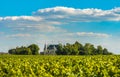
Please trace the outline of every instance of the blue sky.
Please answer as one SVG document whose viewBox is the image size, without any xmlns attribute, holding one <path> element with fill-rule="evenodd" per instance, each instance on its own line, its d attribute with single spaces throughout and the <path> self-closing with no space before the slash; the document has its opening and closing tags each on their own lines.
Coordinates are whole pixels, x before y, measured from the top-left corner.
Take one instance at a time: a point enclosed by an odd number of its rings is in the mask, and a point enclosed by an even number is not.
<svg viewBox="0 0 120 77">
<path fill-rule="evenodd" d="M 95 46 L 100 45 L 104 47 L 108 48 L 109 51 L 120 54 L 120 5 L 120 1 L 118 0 L 4 0 L 0 2 L 0 48 L 1 46 L 0 51 L 7 52 L 8 49 L 13 48 L 17 46 L 25 45 L 25 46 L 30 44 L 35 43 L 39 45 L 42 52 L 45 42 L 50 43 L 56 43 L 60 42 L 64 44 L 65 43 L 67 42 L 72 43 L 76 41 L 78 41 L 84 44 L 88 42 L 94 44 Z"/>
</svg>

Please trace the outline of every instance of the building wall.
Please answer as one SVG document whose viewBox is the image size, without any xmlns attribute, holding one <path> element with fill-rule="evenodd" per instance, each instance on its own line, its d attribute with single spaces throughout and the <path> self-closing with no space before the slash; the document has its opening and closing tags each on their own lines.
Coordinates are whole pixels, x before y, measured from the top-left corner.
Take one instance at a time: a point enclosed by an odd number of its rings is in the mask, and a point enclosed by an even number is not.
<svg viewBox="0 0 120 77">
<path fill-rule="evenodd" d="M 57 48 L 55 48 L 59 45 L 45 45 L 44 48 L 44 54 L 48 54 L 55 55 L 56 53 Z"/>
</svg>

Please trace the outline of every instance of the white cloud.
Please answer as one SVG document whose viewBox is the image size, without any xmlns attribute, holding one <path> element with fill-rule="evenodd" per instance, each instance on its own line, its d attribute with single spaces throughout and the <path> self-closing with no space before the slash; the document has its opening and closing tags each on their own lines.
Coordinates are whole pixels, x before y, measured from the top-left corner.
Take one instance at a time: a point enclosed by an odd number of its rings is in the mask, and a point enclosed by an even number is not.
<svg viewBox="0 0 120 77">
<path fill-rule="evenodd" d="M 49 24 L 36 24 L 32 25 L 24 26 L 28 29 L 32 29 L 36 30 L 40 32 L 65 32 L 67 30 L 64 30 L 59 27 L 53 26 Z"/>
<path fill-rule="evenodd" d="M 99 33 L 89 32 L 78 32 L 74 33 L 66 33 L 65 35 L 71 36 L 75 36 L 88 37 L 92 37 L 103 38 L 107 38 L 111 36 L 111 35 L 103 33 Z"/>
<path fill-rule="evenodd" d="M 23 17 L 23 19 L 20 17 L 6 17 L 5 16 L 4 21 L 0 21 L 2 22 L 4 26 L 6 26 L 14 31 L 14 30 L 17 31 L 33 32 L 37 32 L 35 31 L 40 32 L 63 32 L 67 31 L 55 25 L 61 25 L 61 22 L 53 21 L 49 21 L 45 20 L 47 21 L 41 20 L 42 21 L 37 21 L 37 17 L 36 20 L 31 19 L 30 20 L 28 16 L 28 18 Z"/>
<path fill-rule="evenodd" d="M 0 17 L 0 21 L 4 18 Z"/>
<path fill-rule="evenodd" d="M 51 23 L 31 23 L 33 24 L 29 23 L 25 23 L 21 24 L 21 23 L 7 24 L 9 27 L 10 28 L 15 31 L 24 31 L 29 33 L 30 32 L 34 32 L 32 33 L 37 32 L 65 32 L 67 31 L 57 26 L 54 26 L 54 24 L 58 24 L 59 23 L 55 23 L 49 22 Z M 15 26 L 14 27 L 14 25 L 15 25 Z"/>
<path fill-rule="evenodd" d="M 105 38 L 110 37 L 110 35 L 102 33 L 98 33 L 88 32 L 90 33 L 82 32 L 77 32 L 76 34 L 79 36 L 85 36 L 96 37 L 100 37 Z"/>
<path fill-rule="evenodd" d="M 109 10 L 104 10 L 91 8 L 85 9 L 78 9 L 66 7 L 55 7 L 51 8 L 40 9 L 36 12 L 33 12 L 33 15 L 36 16 L 40 16 L 44 18 L 44 19 L 51 20 L 60 21 L 64 21 L 62 20 L 69 22 L 73 21 L 80 22 L 100 21 L 120 21 L 120 8 L 116 8 Z"/>
<path fill-rule="evenodd" d="M 104 10 L 91 8 L 85 9 L 78 9 L 66 7 L 52 7 L 54 8 L 50 8 L 40 9 L 37 11 L 32 14 L 34 15 L 28 16 L 12 16 L 0 17 L 0 22 L 1 22 L 6 26 L 11 27 L 15 30 L 25 31 L 26 29 L 26 32 L 32 30 L 32 31 L 47 32 L 65 32 L 65 30 L 64 30 L 57 25 L 60 25 L 72 22 L 86 22 L 90 21 L 88 22 L 97 21 L 120 21 L 120 8 L 116 8 L 109 10 Z"/>
<path fill-rule="evenodd" d="M 9 20 L 13 21 L 22 20 L 35 21 L 39 21 L 44 20 L 40 17 L 32 16 L 9 16 L 5 17 L 0 17 L 1 22 L 3 20 L 4 21 Z"/>
<path fill-rule="evenodd" d="M 67 7 L 63 7 L 59 6 L 57 7 L 49 8 L 41 9 L 37 10 L 39 11 L 33 12 L 33 15 L 29 16 L 12 16 L 0 17 L 0 21 L 19 21 L 17 20 L 22 21 L 30 21 L 45 22 L 57 22 L 61 23 L 66 22 L 72 22 L 76 21 L 77 22 L 86 22 L 90 21 L 88 22 L 97 21 L 120 21 L 120 10 L 119 6 L 118 8 L 116 8 L 108 10 L 97 9 L 95 8 L 79 9 Z"/>
<path fill-rule="evenodd" d="M 111 12 L 118 14 L 120 14 L 120 7 L 119 7 L 112 9 Z"/>
</svg>

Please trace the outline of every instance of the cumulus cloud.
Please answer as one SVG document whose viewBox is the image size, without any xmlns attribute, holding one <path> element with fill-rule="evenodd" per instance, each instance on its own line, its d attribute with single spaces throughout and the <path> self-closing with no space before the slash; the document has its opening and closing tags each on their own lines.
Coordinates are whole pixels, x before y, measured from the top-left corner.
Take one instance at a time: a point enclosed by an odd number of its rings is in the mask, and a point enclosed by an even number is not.
<svg viewBox="0 0 120 77">
<path fill-rule="evenodd" d="M 67 31 L 63 29 L 58 26 L 55 25 L 61 25 L 61 22 L 53 21 L 46 21 L 48 20 L 45 21 L 40 19 L 38 19 L 42 17 L 38 17 L 37 16 L 33 17 L 29 16 L 31 17 L 24 17 L 26 16 L 22 17 L 23 16 L 20 17 L 16 16 L 18 17 L 13 16 L 15 17 L 4 17 L 1 22 L 2 22 L 2 25 L 6 26 L 11 29 L 17 31 L 33 32 L 37 32 L 35 31 L 40 32 L 63 32 Z M 36 19 L 35 17 L 36 17 L 37 17 Z"/>
<path fill-rule="evenodd" d="M 0 17 L 0 21 L 4 18 Z"/>
<path fill-rule="evenodd" d="M 58 7 L 49 8 L 41 9 L 37 10 L 39 11 L 33 12 L 34 13 L 30 16 L 12 16 L 0 17 L 0 21 L 16 21 L 20 20 L 23 21 L 21 20 L 32 21 L 42 22 L 45 21 L 43 22 L 48 21 L 46 22 L 50 21 L 67 22 L 75 22 L 73 21 L 80 22 L 85 22 L 90 21 L 88 22 L 92 21 L 90 22 L 95 21 L 120 21 L 120 7 L 108 10 L 104 10 L 95 8 L 79 9 L 67 7 L 56 6 Z"/>
<path fill-rule="evenodd" d="M 35 21 L 39 21 L 44 20 L 40 17 L 32 16 L 9 16 L 5 17 L 0 17 L 0 20 L 3 21 L 9 20 L 13 21 L 22 20 Z"/>
<path fill-rule="evenodd" d="M 33 16 L 40 16 L 47 20 L 51 20 L 62 21 L 66 21 L 71 22 L 71 21 L 75 22 L 73 21 L 79 22 L 98 21 L 120 21 L 120 10 L 119 6 L 118 8 L 116 8 L 109 10 L 96 9 L 92 8 L 84 9 L 78 9 L 66 7 L 55 7 L 51 8 L 40 9 L 36 12 L 33 12 Z"/>
<path fill-rule="evenodd" d="M 119 7 L 117 8 L 112 9 L 108 10 L 96 9 L 92 8 L 84 9 L 79 9 L 67 7 L 59 7 L 61 6 L 57 7 L 41 9 L 37 10 L 39 11 L 33 12 L 34 13 L 30 16 L 12 16 L 0 17 L 0 22 L 6 26 L 13 27 L 14 29 L 21 30 L 33 30 L 34 28 L 34 32 L 36 30 L 43 32 L 43 31 L 52 32 L 58 32 L 62 31 L 61 32 L 65 31 L 60 28 L 60 26 L 56 26 L 56 25 L 60 25 L 72 22 L 85 22 L 102 21 L 120 21 L 120 9 Z"/>
<path fill-rule="evenodd" d="M 12 29 L 13 30 L 29 33 L 29 32 L 33 32 L 34 34 L 34 31 L 45 32 L 67 32 L 67 30 L 63 29 L 60 25 L 67 23 L 74 22 L 86 22 L 90 21 L 88 22 L 99 21 L 120 21 L 120 8 L 116 8 L 108 10 L 97 9 L 93 8 L 81 9 L 72 8 L 68 7 L 63 7 L 58 6 L 58 7 L 49 8 L 41 9 L 37 10 L 39 11 L 33 12 L 34 13 L 30 16 L 12 16 L 0 17 L 0 23 L 1 21 L 3 26 L 4 25 Z M 71 35 L 84 36 L 101 37 L 109 37 L 109 35 L 100 33 L 96 33 L 90 32 L 91 33 L 83 32 L 79 32 L 75 33 L 72 33 Z M 16 35 L 14 35 L 12 36 L 15 37 Z M 17 35 L 18 36 L 20 36 L 21 35 Z M 70 32 L 69 34 L 70 36 Z"/>
<path fill-rule="evenodd" d="M 79 36 L 87 36 L 96 37 L 100 37 L 105 38 L 110 37 L 110 35 L 102 33 L 98 33 L 88 32 L 90 33 L 84 32 L 77 32 L 76 34 Z"/>
<path fill-rule="evenodd" d="M 78 32 L 74 33 L 66 33 L 65 35 L 71 36 L 75 36 L 88 37 L 92 37 L 103 38 L 107 38 L 111 36 L 111 35 L 103 33 L 99 33 L 89 32 Z"/>
</svg>

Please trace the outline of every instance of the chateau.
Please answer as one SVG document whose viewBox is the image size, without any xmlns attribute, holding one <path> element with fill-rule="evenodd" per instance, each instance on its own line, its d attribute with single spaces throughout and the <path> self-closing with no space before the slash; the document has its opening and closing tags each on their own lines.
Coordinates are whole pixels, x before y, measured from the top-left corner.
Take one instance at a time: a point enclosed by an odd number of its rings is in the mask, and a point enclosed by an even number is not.
<svg viewBox="0 0 120 77">
<path fill-rule="evenodd" d="M 55 55 L 57 50 L 58 45 L 56 44 L 48 44 L 50 45 L 45 44 L 44 47 L 44 54 L 49 54 L 47 55 L 51 54 L 49 55 Z"/>
</svg>

